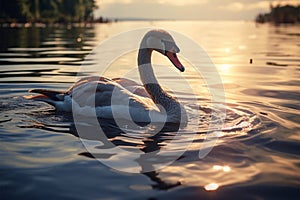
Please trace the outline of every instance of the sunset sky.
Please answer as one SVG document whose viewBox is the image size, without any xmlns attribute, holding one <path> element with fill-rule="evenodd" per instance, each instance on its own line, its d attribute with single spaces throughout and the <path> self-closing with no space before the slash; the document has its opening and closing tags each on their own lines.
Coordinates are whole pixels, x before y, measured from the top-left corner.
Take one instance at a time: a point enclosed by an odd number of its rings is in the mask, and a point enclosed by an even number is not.
<svg viewBox="0 0 300 200">
<path fill-rule="evenodd" d="M 262 0 L 96 0 L 99 8 L 95 13 L 96 17 L 102 16 L 112 18 L 140 18 L 161 19 L 194 20 L 253 20 L 258 13 L 263 12 L 268 12 L 270 3 L 276 6 L 279 2 L 282 5 L 289 4 L 298 5 L 300 4 L 300 0 L 286 0 L 282 1 Z"/>
</svg>

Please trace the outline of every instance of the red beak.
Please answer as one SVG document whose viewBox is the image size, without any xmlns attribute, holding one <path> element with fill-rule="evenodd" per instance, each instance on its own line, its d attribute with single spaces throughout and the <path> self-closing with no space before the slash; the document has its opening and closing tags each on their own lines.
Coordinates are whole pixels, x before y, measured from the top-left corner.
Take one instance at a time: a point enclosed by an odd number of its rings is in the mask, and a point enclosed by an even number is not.
<svg viewBox="0 0 300 200">
<path fill-rule="evenodd" d="M 166 55 L 176 68 L 180 70 L 182 72 L 184 72 L 185 68 L 184 67 L 180 62 L 176 54 L 177 53 L 175 53 L 168 51 L 166 54 Z"/>
</svg>

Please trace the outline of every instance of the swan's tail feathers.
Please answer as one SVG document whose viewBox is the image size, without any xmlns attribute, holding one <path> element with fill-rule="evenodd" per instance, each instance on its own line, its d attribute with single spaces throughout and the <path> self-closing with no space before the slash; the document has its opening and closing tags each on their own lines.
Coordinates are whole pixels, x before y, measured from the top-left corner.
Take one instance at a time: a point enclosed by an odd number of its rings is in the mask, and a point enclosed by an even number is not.
<svg viewBox="0 0 300 200">
<path fill-rule="evenodd" d="M 44 99 L 44 98 L 53 100 L 54 101 L 62 101 L 64 100 L 64 96 L 65 94 L 63 92 L 50 90 L 44 89 L 33 89 L 28 91 L 31 93 L 37 93 L 40 95 L 31 96 L 33 97 L 28 99 Z"/>
<path fill-rule="evenodd" d="M 33 89 L 28 91 L 31 93 L 39 93 L 36 95 L 32 95 L 24 96 L 25 99 L 28 99 L 38 101 L 42 101 L 47 103 L 57 108 L 59 104 L 61 104 L 64 100 L 65 93 L 59 91 L 55 91 L 43 89 Z"/>
</svg>

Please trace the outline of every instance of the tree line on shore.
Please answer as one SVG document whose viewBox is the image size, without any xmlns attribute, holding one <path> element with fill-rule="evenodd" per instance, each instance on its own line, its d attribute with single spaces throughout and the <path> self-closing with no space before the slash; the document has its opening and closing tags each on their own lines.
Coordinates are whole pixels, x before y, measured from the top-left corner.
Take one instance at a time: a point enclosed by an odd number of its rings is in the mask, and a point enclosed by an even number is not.
<svg viewBox="0 0 300 200">
<path fill-rule="evenodd" d="M 257 15 L 256 19 L 255 19 L 257 23 L 268 23 L 266 22 L 277 24 L 285 24 L 289 23 L 291 24 L 300 23 L 300 5 L 297 6 L 287 5 L 284 6 L 278 5 L 274 7 L 271 4 L 270 6 L 270 12 L 268 13 L 261 14 Z"/>
<path fill-rule="evenodd" d="M 43 23 L 57 23 L 80 22 L 90 22 L 95 21 L 93 15 L 93 11 L 97 8 L 95 0 L 4 0 L 0 0 L 0 23 L 28 23 L 26 22 L 34 23 L 38 22 Z M 108 21 L 100 17 L 97 21 L 102 22 Z"/>
</svg>

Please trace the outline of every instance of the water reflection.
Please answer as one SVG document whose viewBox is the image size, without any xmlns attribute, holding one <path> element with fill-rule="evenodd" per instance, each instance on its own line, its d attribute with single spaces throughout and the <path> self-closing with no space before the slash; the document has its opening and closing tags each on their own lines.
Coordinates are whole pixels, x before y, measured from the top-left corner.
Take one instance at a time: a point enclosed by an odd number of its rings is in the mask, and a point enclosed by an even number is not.
<svg viewBox="0 0 300 200">
<path fill-rule="evenodd" d="M 53 28 L 55 27 L 49 28 L 33 27 L 27 28 L 23 27 L 16 30 L 11 28 L 0 29 L 0 33 L 6 37 L 5 40 L 1 40 L 1 47 L 0 51 L 11 54 L 8 56 L 4 54 L 0 55 L 0 63 L 5 64 L 32 63 L 59 64 L 62 62 L 75 62 L 82 61 L 83 59 L 90 51 L 88 42 L 94 41 L 95 33 L 92 27 L 73 28 L 67 29 L 65 27 Z"/>
<path fill-rule="evenodd" d="M 228 166 L 225 166 L 215 165 L 214 164 L 213 169 L 218 171 L 219 170 L 223 170 L 224 172 L 228 172 L 232 169 Z"/>
<path fill-rule="evenodd" d="M 74 28 L 56 27 L 43 28 L 39 27 L 23 28 L 1 28 L 0 33 L 6 38 L 1 41 L 0 58 L 1 70 L 1 78 L 0 82 L 5 83 L 21 83 L 30 82 L 41 83 L 41 87 L 48 87 L 43 85 L 43 83 L 73 83 L 76 77 L 84 74 L 78 74 L 78 69 L 81 65 L 86 55 L 90 54 L 91 44 L 87 44 L 95 40 L 95 34 L 94 27 L 90 27 L 78 27 Z M 86 61 L 87 66 L 89 61 Z M 13 37 L 13 42 L 11 37 Z"/>
<path fill-rule="evenodd" d="M 229 74 L 229 71 L 232 66 L 233 65 L 227 64 L 223 64 L 219 66 L 219 68 L 221 72 L 221 73 L 226 75 Z"/>
<path fill-rule="evenodd" d="M 219 187 L 220 186 L 216 183 L 211 183 L 204 186 L 204 187 L 206 191 L 214 191 L 218 189 Z"/>
<path fill-rule="evenodd" d="M 184 163 L 189 164 L 191 159 L 195 159 L 193 162 L 199 161 L 197 156 L 191 157 L 191 152 L 198 152 L 205 139 L 207 133 L 203 123 L 207 123 L 210 114 L 209 109 L 204 107 L 203 113 L 207 112 L 207 118 L 204 118 L 193 127 L 199 127 L 199 132 L 194 137 L 191 124 L 183 130 L 179 130 L 174 124 L 167 124 L 160 130 L 155 130 L 155 126 L 149 127 L 140 126 L 140 129 L 134 130 L 129 127 L 126 121 L 116 123 L 112 120 L 99 119 L 98 124 L 94 125 L 90 124 L 90 120 L 86 119 L 81 123 L 74 124 L 71 114 L 62 112 L 48 111 L 42 114 L 40 111 L 30 112 L 30 117 L 36 120 L 26 122 L 25 125 L 18 127 L 28 129 L 35 129 L 49 131 L 55 133 L 61 133 L 70 134 L 80 138 L 93 147 L 93 151 L 84 151 L 77 154 L 92 159 L 106 160 L 108 162 L 118 161 L 120 159 L 130 159 L 131 152 L 142 152 L 139 157 L 134 160 L 139 168 L 133 168 L 150 179 L 155 184 L 151 184 L 153 189 L 162 190 L 167 190 L 182 185 L 181 177 L 185 177 L 185 182 L 194 185 L 203 185 L 207 191 L 215 190 L 222 185 L 238 181 L 238 178 L 230 179 L 228 183 L 228 175 L 221 179 L 207 179 L 205 174 L 214 174 L 219 176 L 221 172 L 226 173 L 230 173 L 232 168 L 228 165 L 211 165 L 208 163 L 203 166 L 210 165 L 210 170 L 206 169 L 197 171 L 192 177 L 189 174 L 190 169 L 187 168 L 187 175 L 182 170 L 186 168 Z M 226 125 L 222 131 L 220 143 L 227 141 L 231 138 L 235 140 L 239 137 L 243 140 L 248 140 L 247 134 L 251 132 L 255 135 L 255 128 L 260 128 L 260 121 L 254 117 L 245 118 L 245 114 L 253 115 L 253 113 L 240 110 L 228 110 Z M 187 140 L 193 140 L 193 145 L 186 149 L 187 153 L 178 158 L 176 162 L 166 168 L 157 171 L 155 166 L 168 162 L 175 157 L 161 156 L 157 154 L 162 148 L 166 148 L 168 151 L 173 152 L 179 151 L 176 146 L 169 145 L 170 141 L 174 142 L 174 138 L 178 134 L 185 134 Z M 125 150 L 127 154 L 118 155 L 114 150 L 115 146 Z M 95 132 L 95 126 L 101 126 L 104 134 Z M 218 186 L 214 185 L 207 185 L 207 181 L 219 181 Z M 177 176 L 169 176 L 165 176 L 166 172 L 180 173 Z M 185 140 L 175 142 L 178 146 L 185 145 Z M 243 181 L 249 177 L 244 176 L 240 181 Z M 188 156 L 189 162 L 183 160 Z M 78 129 L 86 131 L 78 133 Z M 216 149 L 223 148 L 217 146 Z M 229 177 L 234 177 L 233 173 Z M 225 159 L 228 160 L 228 154 Z M 190 123 L 197 123 L 192 121 Z"/>
<path fill-rule="evenodd" d="M 99 124 L 95 125 L 89 124 L 88 121 L 84 120 L 84 124 L 80 125 L 82 123 L 78 121 L 76 127 L 72 120 L 72 116 L 66 113 L 59 113 L 64 115 L 64 119 L 71 125 L 63 124 L 64 125 L 46 124 L 41 122 L 33 121 L 32 120 L 31 125 L 19 126 L 23 128 L 36 128 L 54 132 L 57 133 L 64 133 L 71 134 L 82 139 L 87 140 L 91 144 L 96 144 L 95 148 L 98 152 L 82 152 L 77 155 L 88 157 L 89 158 L 104 160 L 103 159 L 111 160 L 116 154 L 107 152 L 114 152 L 112 148 L 119 147 L 125 149 L 130 155 L 130 151 L 135 150 L 131 148 L 138 149 L 145 154 L 139 155 L 141 156 L 134 161 L 140 166 L 141 173 L 148 177 L 153 183 L 152 188 L 159 190 L 167 190 L 181 185 L 181 181 L 166 181 L 159 177 L 159 173 L 153 165 L 163 164 L 167 161 L 174 158 L 171 155 L 170 159 L 166 156 L 162 157 L 158 155 L 160 149 L 168 144 L 177 133 L 179 126 L 178 124 L 165 124 L 161 130 L 161 125 L 158 125 L 159 130 L 155 130 L 155 127 L 151 126 L 150 136 L 153 132 L 157 134 L 148 137 L 140 135 L 137 139 L 132 138 L 129 133 L 125 133 L 121 127 L 127 127 L 127 122 L 123 121 L 123 126 L 119 121 L 117 125 L 114 120 L 99 119 Z M 95 133 L 95 126 L 97 126 L 100 125 L 105 135 L 103 137 L 102 133 Z M 78 126 L 82 126 L 86 126 L 84 128 L 85 132 L 80 134 L 77 132 Z M 142 135 L 147 135 L 147 131 L 143 133 Z M 99 141 L 103 144 L 99 146 Z M 142 126 L 141 129 L 146 130 Z"/>
</svg>

